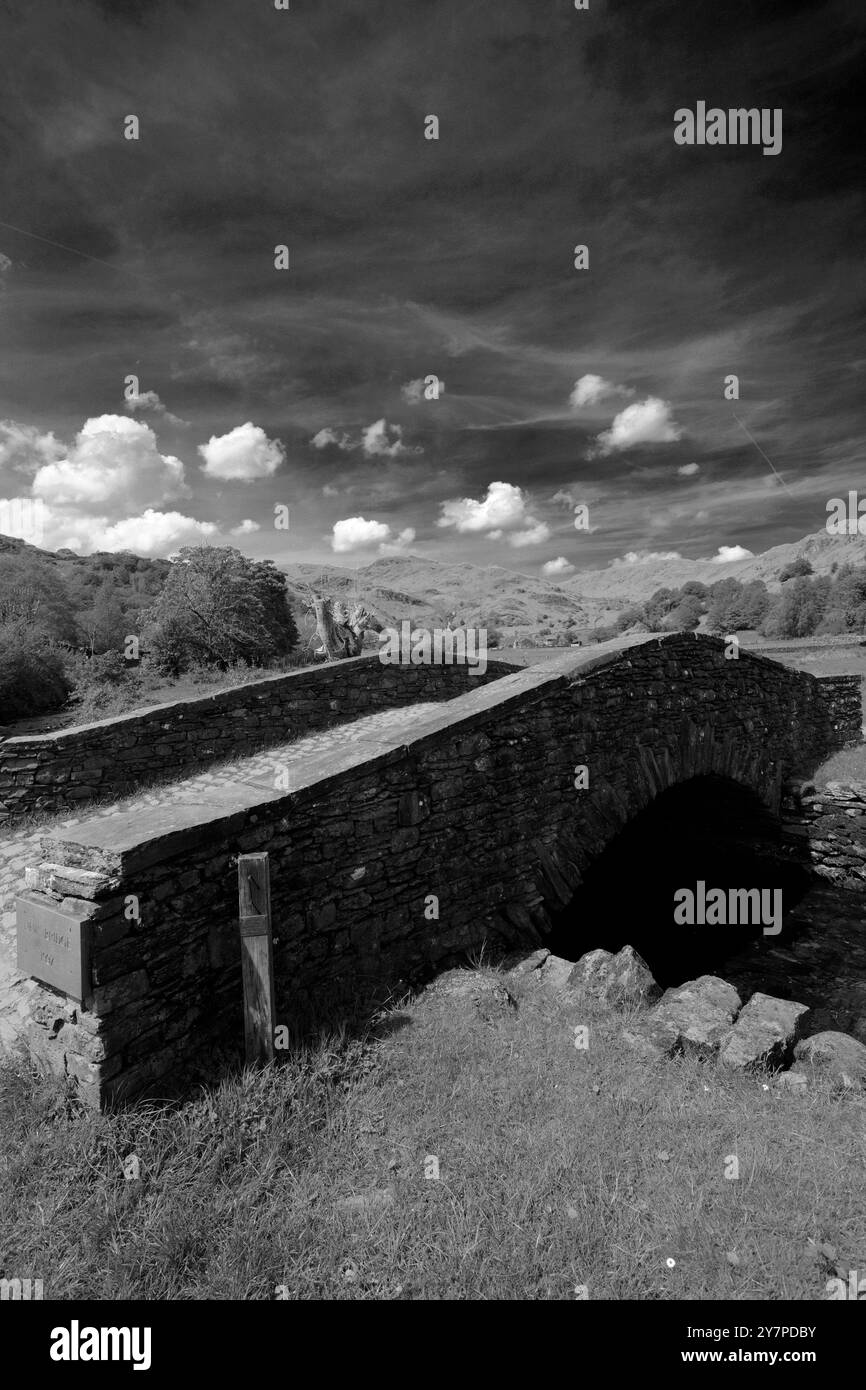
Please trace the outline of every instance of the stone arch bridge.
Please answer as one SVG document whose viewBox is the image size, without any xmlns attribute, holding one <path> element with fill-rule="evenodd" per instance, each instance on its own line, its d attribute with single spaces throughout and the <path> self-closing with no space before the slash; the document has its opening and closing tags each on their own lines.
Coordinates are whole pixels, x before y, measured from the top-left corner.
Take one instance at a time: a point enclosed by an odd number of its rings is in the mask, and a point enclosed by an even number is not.
<svg viewBox="0 0 866 1390">
<path fill-rule="evenodd" d="M 243 1038 L 235 855 L 266 850 L 270 859 L 277 1021 L 290 1025 L 316 1011 L 414 977 L 488 940 L 504 948 L 539 940 L 601 850 L 664 790 L 709 775 L 746 788 L 775 812 L 787 777 L 810 774 L 832 751 L 861 739 L 859 677 L 815 678 L 744 650 L 734 659 L 722 639 L 680 633 L 668 637 L 638 637 L 562 654 L 543 666 L 511 671 L 436 705 L 402 709 L 377 731 L 353 723 L 297 746 L 287 790 L 259 770 L 213 795 L 191 794 L 168 805 L 142 806 L 56 828 L 41 841 L 41 865 L 30 871 L 18 913 L 59 912 L 81 936 L 88 961 L 79 1001 L 27 980 L 30 1035 L 95 1101 L 161 1086 L 179 1064 L 218 1042 Z"/>
</svg>

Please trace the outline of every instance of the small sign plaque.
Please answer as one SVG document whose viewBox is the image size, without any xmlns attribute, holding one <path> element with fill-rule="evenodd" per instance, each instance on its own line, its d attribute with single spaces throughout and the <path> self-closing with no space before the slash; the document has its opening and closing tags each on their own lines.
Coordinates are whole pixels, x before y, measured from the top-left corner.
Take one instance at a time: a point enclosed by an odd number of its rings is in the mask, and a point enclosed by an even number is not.
<svg viewBox="0 0 866 1390">
<path fill-rule="evenodd" d="M 72 998 L 82 1003 L 90 992 L 89 937 L 87 920 L 70 915 L 27 895 L 16 898 L 17 924 L 17 963 L 19 971 L 52 986 Z"/>
</svg>

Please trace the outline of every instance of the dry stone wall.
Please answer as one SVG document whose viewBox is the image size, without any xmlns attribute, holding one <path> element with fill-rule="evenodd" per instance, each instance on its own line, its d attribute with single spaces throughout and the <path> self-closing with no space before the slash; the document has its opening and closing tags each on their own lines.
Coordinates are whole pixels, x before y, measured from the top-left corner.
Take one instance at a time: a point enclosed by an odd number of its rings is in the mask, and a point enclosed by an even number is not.
<svg viewBox="0 0 866 1390">
<path fill-rule="evenodd" d="M 218 760 L 273 745 L 383 709 L 409 703 L 450 699 L 515 669 L 503 661 L 488 661 L 484 674 L 474 674 L 468 665 L 387 666 L 375 654 L 270 677 L 208 696 L 161 705 L 51 734 L 22 736 L 0 740 L 0 825 L 35 812 L 73 811 L 97 797 L 120 797 L 145 782 L 201 768 Z"/>
<path fill-rule="evenodd" d="M 845 783 L 832 781 L 818 789 L 811 781 L 797 781 L 785 789 L 782 806 L 784 838 L 799 858 L 807 858 L 814 872 L 842 887 L 862 891 L 866 886 L 866 782 Z"/>
<path fill-rule="evenodd" d="M 278 1023 L 291 1026 L 321 1010 L 328 999 L 355 998 L 425 972 L 486 940 L 506 947 L 537 940 L 550 912 L 566 902 L 586 867 L 623 825 L 667 787 L 707 773 L 734 779 L 778 811 L 784 779 L 815 768 L 830 750 L 860 740 L 859 678 L 825 681 L 748 654 L 727 662 L 719 639 L 679 635 L 625 640 L 601 652 L 569 653 L 542 668 L 530 668 L 469 692 L 405 731 L 361 750 L 345 744 L 327 766 L 294 767 L 291 794 L 238 785 L 232 812 L 183 805 L 88 821 L 42 840 L 43 865 L 29 874 L 29 897 L 87 921 L 92 953 L 91 992 L 82 1006 L 41 988 L 31 1033 L 54 1065 L 74 1075 L 91 1102 L 158 1088 L 194 1053 L 243 1039 L 235 855 L 257 849 L 270 855 Z M 589 769 L 589 788 L 576 790 L 575 767 Z"/>
</svg>

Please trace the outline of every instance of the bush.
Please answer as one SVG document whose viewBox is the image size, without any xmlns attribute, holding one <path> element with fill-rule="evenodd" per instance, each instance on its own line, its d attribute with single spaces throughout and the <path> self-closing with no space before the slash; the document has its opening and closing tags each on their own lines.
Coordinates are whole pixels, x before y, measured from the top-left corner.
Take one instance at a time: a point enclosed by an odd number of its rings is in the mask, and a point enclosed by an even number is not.
<svg viewBox="0 0 866 1390">
<path fill-rule="evenodd" d="M 61 653 L 45 632 L 20 619 L 0 623 L 0 723 L 7 723 L 16 719 L 56 711 L 63 706 L 71 689 L 71 683 L 66 674 Z"/>
<path fill-rule="evenodd" d="M 89 722 L 123 713 L 146 702 L 146 690 L 148 683 L 140 667 L 129 667 L 120 652 L 111 651 L 88 658 L 78 653 L 69 664 L 73 675 L 73 699 L 75 703 L 76 722 Z"/>
<path fill-rule="evenodd" d="M 814 573 L 813 568 L 808 560 L 803 557 L 799 557 L 781 570 L 778 577 L 780 582 L 784 583 L 793 578 L 804 577 L 810 576 Z"/>
</svg>

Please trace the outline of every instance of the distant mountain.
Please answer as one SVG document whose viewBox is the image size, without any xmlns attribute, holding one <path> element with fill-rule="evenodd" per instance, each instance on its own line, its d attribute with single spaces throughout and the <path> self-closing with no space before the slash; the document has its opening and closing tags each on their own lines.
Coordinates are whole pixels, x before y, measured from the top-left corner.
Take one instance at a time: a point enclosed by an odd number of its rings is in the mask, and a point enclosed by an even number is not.
<svg viewBox="0 0 866 1390">
<path fill-rule="evenodd" d="M 283 565 L 292 597 L 301 603 L 311 589 L 351 603 L 355 598 L 365 604 L 382 623 L 390 627 L 408 619 L 418 626 L 440 626 L 451 613 L 468 626 L 499 628 L 504 636 L 550 635 L 570 624 L 586 628 L 603 610 L 598 603 L 584 604 L 580 597 L 556 585 L 499 567 L 482 567 L 467 563 L 448 563 L 412 555 L 379 559 L 355 571 L 330 565 L 298 564 Z"/>
<path fill-rule="evenodd" d="M 816 574 L 828 574 L 834 564 L 866 565 L 866 536 L 833 536 L 822 530 L 794 542 L 776 546 L 751 558 L 721 563 L 713 560 L 659 559 L 617 564 L 601 570 L 582 571 L 561 582 L 561 587 L 580 602 L 593 607 L 603 606 L 613 615 L 629 604 L 645 600 L 660 587 L 677 588 L 692 580 L 709 585 L 729 576 L 743 582 L 762 579 L 771 591 L 779 588 L 778 574 L 789 564 L 799 558 L 807 558 Z"/>
<path fill-rule="evenodd" d="M 414 555 L 379 559 L 359 569 L 298 564 L 285 566 L 292 592 L 301 600 L 307 586 L 350 601 L 358 597 L 388 626 L 407 618 L 424 627 L 438 624 L 452 611 L 468 625 L 497 627 L 507 638 L 513 634 L 522 639 L 551 636 L 569 623 L 583 629 L 609 622 L 629 605 L 646 600 L 660 587 L 678 588 L 693 579 L 709 585 L 730 576 L 742 582 L 761 578 L 771 591 L 780 588 L 778 574 L 795 559 L 807 558 L 816 574 L 828 574 L 834 564 L 866 565 L 866 537 L 832 536 L 824 530 L 747 559 L 722 563 L 713 560 L 661 559 L 615 564 L 602 570 L 581 571 L 556 585 L 502 568 L 442 562 Z"/>
</svg>

